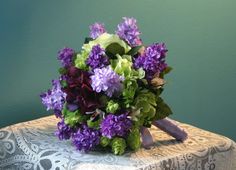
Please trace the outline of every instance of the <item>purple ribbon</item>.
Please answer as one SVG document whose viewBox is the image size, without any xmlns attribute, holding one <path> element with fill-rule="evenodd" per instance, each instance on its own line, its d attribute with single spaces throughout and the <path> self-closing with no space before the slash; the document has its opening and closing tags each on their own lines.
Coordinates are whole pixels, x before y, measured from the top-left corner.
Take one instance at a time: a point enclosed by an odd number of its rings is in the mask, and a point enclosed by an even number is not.
<svg viewBox="0 0 236 170">
<path fill-rule="evenodd" d="M 140 130 L 141 134 L 142 142 L 143 147 L 147 149 L 151 149 L 150 148 L 153 144 L 154 143 L 153 140 L 152 136 L 149 130 L 147 129 L 149 128 L 141 127 Z"/>
<path fill-rule="evenodd" d="M 163 118 L 165 119 L 158 120 L 153 122 L 152 124 L 165 132 L 176 139 L 183 142 L 183 141 L 187 139 L 188 135 L 185 131 L 176 125 L 172 120 L 168 118 Z"/>
</svg>

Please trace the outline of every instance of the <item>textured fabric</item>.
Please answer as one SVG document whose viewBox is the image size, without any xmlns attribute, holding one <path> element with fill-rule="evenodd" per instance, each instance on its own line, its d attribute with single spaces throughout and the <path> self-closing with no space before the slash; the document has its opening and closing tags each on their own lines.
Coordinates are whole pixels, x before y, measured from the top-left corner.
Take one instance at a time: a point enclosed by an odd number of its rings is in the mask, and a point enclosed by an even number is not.
<svg viewBox="0 0 236 170">
<path fill-rule="evenodd" d="M 69 141 L 60 141 L 54 134 L 58 120 L 54 116 L 51 116 L 27 122 L 17 124 L 0 129 L 0 169 L 49 169 L 56 170 L 68 169 L 91 170 L 165 170 L 198 170 L 214 170 L 236 170 L 236 146 L 233 141 L 225 137 L 206 131 L 197 128 L 186 124 L 176 122 L 189 133 L 189 138 L 183 143 L 178 142 L 163 132 L 152 126 L 151 132 L 155 145 L 151 149 L 147 150 L 143 148 L 136 152 L 128 152 L 121 156 L 116 156 L 107 151 L 83 153 L 76 151 Z"/>
</svg>

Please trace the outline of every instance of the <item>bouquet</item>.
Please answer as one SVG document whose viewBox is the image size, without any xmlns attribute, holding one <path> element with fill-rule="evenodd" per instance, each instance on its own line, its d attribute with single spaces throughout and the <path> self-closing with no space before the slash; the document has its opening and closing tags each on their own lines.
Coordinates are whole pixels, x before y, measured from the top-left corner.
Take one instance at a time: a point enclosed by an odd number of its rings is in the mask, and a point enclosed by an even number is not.
<svg viewBox="0 0 236 170">
<path fill-rule="evenodd" d="M 178 140 L 182 141 L 187 138 L 187 133 L 167 118 L 173 112 L 160 96 L 163 91 L 163 87 L 165 83 L 164 76 L 171 71 L 165 60 L 167 54 L 167 50 L 164 43 L 157 43 L 147 46 L 144 45 L 140 37 L 140 32 L 137 26 L 137 21 L 133 18 L 124 17 L 122 22 L 118 25 L 115 34 L 108 34 L 104 27 L 104 24 L 96 23 L 90 26 L 90 37 L 86 38 L 81 50 L 78 52 L 68 47 L 61 49 L 57 54 L 62 66 L 59 70 L 60 75 L 59 79 L 52 81 L 52 88 L 46 92 L 41 94 L 42 103 L 46 106 L 47 110 L 53 110 L 56 116 L 60 120 L 57 125 L 57 130 L 55 133 L 61 141 L 70 139 L 72 143 L 78 150 L 86 152 L 94 150 L 98 147 L 110 148 L 114 154 L 121 155 L 128 149 L 136 151 L 142 146 L 149 149 L 153 144 L 153 140 L 148 128 L 153 125 L 163 130 Z"/>
</svg>

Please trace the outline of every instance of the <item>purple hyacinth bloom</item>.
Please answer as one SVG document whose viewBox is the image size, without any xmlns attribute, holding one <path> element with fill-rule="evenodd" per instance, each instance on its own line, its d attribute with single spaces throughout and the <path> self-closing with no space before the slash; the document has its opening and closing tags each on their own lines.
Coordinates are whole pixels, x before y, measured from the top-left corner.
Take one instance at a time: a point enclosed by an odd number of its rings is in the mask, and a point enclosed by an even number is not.
<svg viewBox="0 0 236 170">
<path fill-rule="evenodd" d="M 99 44 L 94 46 L 93 46 L 88 58 L 87 61 L 86 61 L 89 66 L 93 69 L 97 68 L 101 68 L 108 65 L 109 63 L 108 57 L 105 54 L 105 50 L 102 48 L 101 48 Z"/>
<path fill-rule="evenodd" d="M 58 60 L 60 60 L 62 65 L 65 66 L 71 66 L 72 64 L 73 57 L 75 53 L 75 51 L 73 49 L 66 47 L 62 49 L 58 52 Z"/>
<path fill-rule="evenodd" d="M 90 76 L 92 82 L 91 85 L 94 91 L 98 92 L 99 93 L 102 91 L 104 91 L 107 96 L 112 97 L 113 93 L 115 95 L 122 91 L 122 82 L 124 79 L 124 77 L 120 76 L 116 73 L 108 66 L 107 67 L 99 68 L 94 69 L 94 75 Z"/>
<path fill-rule="evenodd" d="M 90 37 L 94 39 L 95 39 L 99 36 L 106 32 L 104 25 L 105 24 L 99 23 L 95 23 L 89 27 L 90 29 Z"/>
<path fill-rule="evenodd" d="M 146 73 L 146 77 L 149 79 L 152 79 L 155 74 L 158 74 L 162 72 L 167 66 L 166 62 L 165 64 L 165 59 L 167 50 L 164 43 L 155 43 L 157 44 L 153 44 L 145 49 L 144 53 L 135 59 L 134 66 L 136 68 L 142 68 L 144 69 Z"/>
<path fill-rule="evenodd" d="M 64 119 L 62 119 L 59 123 L 58 121 L 57 128 L 58 128 L 55 133 L 56 136 L 58 136 L 59 140 L 65 140 L 70 139 L 71 136 L 73 132 L 73 129 L 72 128 L 65 124 Z"/>
<path fill-rule="evenodd" d="M 132 125 L 132 124 L 131 120 L 127 117 L 128 114 L 124 113 L 126 114 L 117 115 L 111 114 L 107 115 L 103 121 L 102 120 L 101 126 L 101 130 L 102 136 L 104 136 L 108 138 L 111 138 L 115 136 L 119 136 L 122 137 L 126 135 L 130 129 Z"/>
<path fill-rule="evenodd" d="M 72 139 L 73 144 L 75 145 L 78 150 L 87 152 L 88 151 L 92 149 L 97 145 L 100 143 L 100 133 L 99 131 L 88 127 L 89 126 L 83 125 L 79 128 L 77 132 L 73 134 Z"/>
<path fill-rule="evenodd" d="M 42 103 L 47 109 L 48 110 L 54 110 L 55 113 L 57 117 L 60 117 L 60 113 L 62 109 L 65 102 L 66 94 L 61 89 L 61 85 L 59 80 L 52 80 L 52 89 L 48 90 L 47 92 L 43 93 L 40 95 Z"/>
<path fill-rule="evenodd" d="M 131 47 L 137 46 L 142 44 L 142 42 L 139 36 L 142 33 L 140 33 L 138 28 L 136 19 L 132 18 L 123 17 L 123 19 L 124 21 L 117 26 L 117 29 L 116 33 L 119 37 L 127 42 Z"/>
</svg>

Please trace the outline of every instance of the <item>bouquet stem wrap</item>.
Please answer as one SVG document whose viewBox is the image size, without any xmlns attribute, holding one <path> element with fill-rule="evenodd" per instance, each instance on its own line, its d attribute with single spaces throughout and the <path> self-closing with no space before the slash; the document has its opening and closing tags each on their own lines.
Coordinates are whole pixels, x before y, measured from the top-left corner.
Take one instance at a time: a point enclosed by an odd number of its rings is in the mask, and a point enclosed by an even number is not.
<svg viewBox="0 0 236 170">
<path fill-rule="evenodd" d="M 147 130 L 149 129 L 145 127 L 141 127 L 140 129 L 142 141 L 142 146 L 147 149 L 151 149 L 150 148 L 153 144 L 154 143 L 153 140 L 152 136 L 149 130 Z"/>
<path fill-rule="evenodd" d="M 153 125 L 165 132 L 176 139 L 180 141 L 183 141 L 187 139 L 188 135 L 185 131 L 176 125 L 173 121 L 174 120 L 172 120 L 168 118 L 163 118 L 165 119 L 158 120 L 153 122 Z"/>
</svg>

